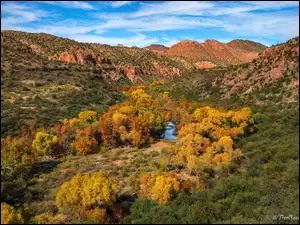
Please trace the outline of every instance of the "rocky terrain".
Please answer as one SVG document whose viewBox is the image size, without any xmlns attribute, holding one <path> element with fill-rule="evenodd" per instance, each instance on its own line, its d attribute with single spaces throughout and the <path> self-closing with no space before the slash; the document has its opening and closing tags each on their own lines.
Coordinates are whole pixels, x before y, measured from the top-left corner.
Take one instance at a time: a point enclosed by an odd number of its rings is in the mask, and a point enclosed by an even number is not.
<svg viewBox="0 0 300 225">
<path fill-rule="evenodd" d="M 121 86 L 136 83 L 146 83 L 161 79 L 169 79 L 175 76 L 180 76 L 188 70 L 183 63 L 175 61 L 147 50 L 135 47 L 130 48 L 122 46 L 113 47 L 108 45 L 81 43 L 68 39 L 42 33 L 38 34 L 15 31 L 1 31 L 1 109 L 1 133 L 13 134 L 20 126 L 28 124 L 33 118 L 38 123 L 48 123 L 56 121 L 64 116 L 75 115 L 86 108 L 93 108 L 93 110 L 103 110 L 108 106 L 121 100 Z"/>
<path fill-rule="evenodd" d="M 294 102 L 298 100 L 299 80 L 299 36 L 286 42 L 264 50 L 258 54 L 258 57 L 251 62 L 236 66 L 232 66 L 214 71 L 200 70 L 200 72 L 196 72 L 192 75 L 182 77 L 171 83 L 169 85 L 168 91 L 191 93 L 194 97 L 203 99 L 213 96 L 218 99 L 228 99 L 235 95 L 244 98 L 253 98 L 255 104 L 260 104 L 262 100 L 268 99 L 275 102 Z"/>
<path fill-rule="evenodd" d="M 297 38 L 291 40 L 287 43 L 263 50 L 264 46 L 258 43 L 240 40 L 234 40 L 226 44 L 212 40 L 208 40 L 201 44 L 195 41 L 183 41 L 173 46 L 164 53 L 156 54 L 152 50 L 164 50 L 164 46 L 155 45 L 149 46 L 150 50 L 134 47 L 130 48 L 122 46 L 113 47 L 108 45 L 81 43 L 68 39 L 42 33 L 37 34 L 14 31 L 1 31 L 1 67 L 2 107 L 2 133 L 12 133 L 23 124 L 28 124 L 33 118 L 38 122 L 55 122 L 58 118 L 75 115 L 80 111 L 90 107 L 94 110 L 103 110 L 110 105 L 121 100 L 120 90 L 123 85 L 146 83 L 162 79 L 175 81 L 168 87 L 178 92 L 182 89 L 188 90 L 202 97 L 207 97 L 213 95 L 227 98 L 235 94 L 245 96 L 249 93 L 258 91 L 264 88 L 274 88 L 275 82 L 282 82 L 286 85 L 280 91 L 286 94 L 280 95 L 278 90 L 277 95 L 284 96 L 285 101 L 294 101 L 297 95 L 299 83 L 298 62 L 299 51 Z M 259 57 L 252 62 L 238 66 L 220 67 L 215 71 L 205 71 L 213 68 L 217 65 L 234 64 L 239 64 L 254 58 L 255 55 Z M 188 84 L 182 86 L 182 82 Z"/>
<path fill-rule="evenodd" d="M 155 52 L 155 46 L 149 50 L 135 47 L 129 48 L 120 44 L 115 47 L 98 44 L 82 43 L 46 34 L 35 34 L 13 31 L 1 31 L 1 224 L 8 224 L 110 224 L 179 224 L 194 223 L 198 224 L 233 223 L 288 223 L 292 222 L 270 216 L 279 213 L 299 218 L 299 36 L 267 49 L 262 44 L 236 39 L 227 45 L 211 39 L 201 44 L 194 41 L 183 41 L 173 46 L 164 53 Z M 171 120 L 174 125 L 176 140 L 167 140 L 165 133 Z"/>
<path fill-rule="evenodd" d="M 38 58 L 47 62 L 57 61 L 72 64 L 77 64 L 85 66 L 94 67 L 98 69 L 102 69 L 105 74 L 113 80 L 118 80 L 121 75 L 126 77 L 132 82 L 143 82 L 156 79 L 157 76 L 162 77 L 179 76 L 178 69 L 184 72 L 184 67 L 179 63 L 173 61 L 163 56 L 159 56 L 147 50 L 135 47 L 112 46 L 99 44 L 81 43 L 68 39 L 62 38 L 47 34 L 38 34 L 13 31 L 1 31 L 1 38 L 3 42 L 3 47 L 7 54 L 3 54 L 4 58 L 5 59 L 0 62 L 9 61 L 11 65 L 21 66 L 25 64 L 34 67 L 40 60 L 33 62 L 28 62 L 28 57 L 9 58 L 9 56 L 13 57 L 16 50 L 21 54 L 28 54 L 33 55 L 32 57 L 38 56 Z M 162 70 L 156 70 L 158 63 L 160 68 L 165 68 Z"/>
<path fill-rule="evenodd" d="M 260 52 L 267 47 L 259 43 L 249 41 L 235 40 L 232 41 L 227 44 L 225 44 L 215 40 L 207 40 L 202 43 L 196 41 L 188 40 L 184 40 L 172 46 L 165 53 L 165 55 L 172 58 L 173 57 L 179 56 L 183 57 L 187 60 L 195 63 L 197 68 L 210 68 L 218 66 L 236 65 L 252 61 L 253 59 L 257 57 L 259 52 Z"/>
<path fill-rule="evenodd" d="M 246 40 L 236 39 L 227 43 L 228 46 L 238 49 L 245 50 L 245 51 L 262 52 L 265 48 L 266 50 L 266 46 L 260 43 L 252 41 Z"/>
<path fill-rule="evenodd" d="M 299 37 L 292 39 L 287 42 L 265 50 L 258 55 L 260 56 L 252 62 L 244 65 L 231 71 L 226 72 L 222 77 L 218 77 L 212 86 L 220 86 L 223 93 L 227 97 L 234 93 L 241 95 L 245 95 L 252 92 L 258 92 L 264 87 L 274 87 L 274 84 L 280 82 L 284 83 L 283 88 L 279 88 L 273 92 L 276 95 L 284 96 L 285 101 L 295 101 L 296 96 L 298 96 L 299 82 Z"/>
</svg>

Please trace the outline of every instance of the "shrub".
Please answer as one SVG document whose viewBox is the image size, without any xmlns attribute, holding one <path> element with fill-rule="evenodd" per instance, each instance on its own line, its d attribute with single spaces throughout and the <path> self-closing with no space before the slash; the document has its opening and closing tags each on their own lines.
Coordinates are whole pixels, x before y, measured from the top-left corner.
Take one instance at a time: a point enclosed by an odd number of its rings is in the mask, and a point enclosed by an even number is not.
<svg viewBox="0 0 300 225">
<path fill-rule="evenodd" d="M 22 215 L 14 209 L 14 207 L 9 205 L 6 203 L 2 202 L 1 205 L 1 224 L 23 224 L 24 222 Z"/>
<path fill-rule="evenodd" d="M 49 153 L 51 153 L 52 148 L 58 141 L 57 137 L 53 135 L 43 132 L 37 132 L 34 141 L 33 139 L 32 147 L 34 148 L 45 155 Z"/>
<path fill-rule="evenodd" d="M 117 185 L 109 178 L 101 172 L 95 172 L 82 175 L 78 174 L 69 181 L 62 184 L 57 194 L 56 199 L 56 204 L 59 210 L 63 212 L 66 211 L 71 211 L 77 215 L 81 214 L 82 210 L 86 210 L 91 209 L 98 206 L 105 206 L 113 204 L 116 200 Z"/>
</svg>

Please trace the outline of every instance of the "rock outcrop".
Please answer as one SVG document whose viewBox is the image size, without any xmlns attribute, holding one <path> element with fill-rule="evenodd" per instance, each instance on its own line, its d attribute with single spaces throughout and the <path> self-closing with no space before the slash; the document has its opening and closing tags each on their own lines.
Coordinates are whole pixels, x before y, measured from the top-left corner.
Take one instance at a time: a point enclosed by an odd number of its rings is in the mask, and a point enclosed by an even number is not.
<svg viewBox="0 0 300 225">
<path fill-rule="evenodd" d="M 196 62 L 194 65 L 197 67 L 195 68 L 202 69 L 208 69 L 216 67 L 216 64 L 213 63 L 208 61 L 202 61 L 200 62 Z"/>
</svg>

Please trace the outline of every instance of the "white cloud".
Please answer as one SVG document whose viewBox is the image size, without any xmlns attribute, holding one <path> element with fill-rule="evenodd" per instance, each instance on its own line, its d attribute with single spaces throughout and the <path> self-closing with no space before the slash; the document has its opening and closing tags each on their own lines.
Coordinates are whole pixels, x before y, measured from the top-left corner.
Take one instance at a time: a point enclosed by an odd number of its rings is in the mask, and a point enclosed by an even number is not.
<svg viewBox="0 0 300 225">
<path fill-rule="evenodd" d="M 164 42 L 159 42 L 160 44 L 166 46 L 166 47 L 170 47 L 175 44 L 179 42 L 181 40 L 175 39 L 169 39 Z"/>
<path fill-rule="evenodd" d="M 181 1 L 173 2 L 169 1 L 171 2 L 165 2 L 158 4 L 159 3 L 151 4 L 144 4 L 138 12 L 130 14 L 130 17 L 139 17 L 157 15 L 202 15 L 205 11 L 214 7 L 214 4 L 210 2 L 190 1 Z"/>
<path fill-rule="evenodd" d="M 237 34 L 235 35 L 241 34 L 249 36 L 269 36 L 274 37 L 278 36 L 283 37 L 293 37 L 299 35 L 299 16 L 292 12 L 267 12 L 263 13 L 247 13 L 229 18 L 223 24 L 223 29 L 230 32 Z"/>
<path fill-rule="evenodd" d="M 122 44 L 129 47 L 133 46 L 144 47 L 151 44 L 156 43 L 157 43 L 158 39 L 156 38 L 149 38 L 146 36 L 142 34 L 138 34 L 132 37 L 126 38 L 124 38 L 106 37 L 95 35 L 72 35 L 68 36 L 68 38 L 73 39 L 80 42 L 95 43 L 105 44 L 112 45 Z"/>
<path fill-rule="evenodd" d="M 160 43 L 169 46 L 179 41 L 182 35 L 187 35 L 181 31 L 177 36 L 169 37 L 165 35 L 156 34 L 157 38 L 150 38 L 141 33 L 157 31 L 183 30 L 194 29 L 195 33 L 201 33 L 203 28 L 213 28 L 215 32 L 219 30 L 223 33 L 230 33 L 230 37 L 234 35 L 236 36 L 253 38 L 262 37 L 264 40 L 274 38 L 279 38 L 286 39 L 299 35 L 299 12 L 294 8 L 299 6 L 299 2 L 295 1 L 267 2 L 251 2 L 247 1 L 237 2 L 213 2 L 180 1 L 176 2 L 139 3 L 141 7 L 137 10 L 132 12 L 120 13 L 101 12 L 101 14 L 93 14 L 89 13 L 83 22 L 74 18 L 68 18 L 67 14 L 64 20 L 41 21 L 45 18 L 53 17 L 53 12 L 47 12 L 43 10 L 39 10 L 31 5 L 23 3 L 1 3 L 1 12 L 7 15 L 1 18 L 2 29 L 12 29 L 33 32 L 43 32 L 70 38 L 75 37 L 76 40 L 85 40 L 91 42 L 96 42 L 110 44 L 136 45 L 141 46 L 154 43 L 158 43 L 158 37 L 162 42 Z M 60 1 L 54 2 L 42 2 L 48 4 L 54 4 L 63 7 L 72 8 L 76 8 L 84 10 L 94 10 L 96 6 L 86 2 L 81 2 L 77 1 L 67 2 Z M 129 38 L 112 38 L 103 36 L 103 33 L 110 30 L 119 31 L 129 31 L 139 34 Z M 119 1 L 115 2 L 103 2 L 108 6 L 117 8 L 133 2 L 134 1 Z M 43 23 L 35 24 L 36 20 Z M 193 39 L 191 36 L 186 39 Z M 225 36 L 223 40 L 228 40 Z M 93 31 L 93 35 L 89 34 Z"/>
<path fill-rule="evenodd" d="M 159 16 L 155 17 L 147 17 L 132 19 L 115 19 L 109 20 L 100 26 L 103 29 L 126 29 L 132 31 L 138 32 L 145 31 L 153 31 L 174 30 L 189 29 L 203 27 L 219 27 L 223 24 L 220 21 L 206 18 L 190 18 L 170 16 Z"/>
<path fill-rule="evenodd" d="M 274 10 L 283 8 L 294 7 L 299 7 L 299 2 L 295 1 L 243 1 L 239 2 L 226 2 L 216 5 L 212 10 L 206 11 L 207 15 L 217 16 L 228 15 L 239 15 L 244 13 L 251 12 L 257 10 Z M 223 6 L 222 7 L 223 4 L 227 4 Z"/>
<path fill-rule="evenodd" d="M 93 16 L 107 20 L 102 26 L 103 29 L 124 29 L 135 32 L 158 31 L 196 29 L 200 29 L 203 27 L 209 27 L 218 28 L 228 32 L 235 33 L 239 35 L 260 36 L 277 35 L 281 37 L 291 37 L 299 34 L 299 14 L 295 15 L 295 13 L 291 14 L 285 10 L 281 11 L 273 11 L 279 9 L 285 9 L 291 7 L 299 6 L 299 2 L 292 1 L 286 2 L 250 2 L 246 1 L 242 2 L 199 2 L 180 1 L 176 2 L 150 3 L 143 3 L 141 8 L 137 12 L 123 13 L 100 13 L 102 14 Z M 256 10 L 263 10 L 258 13 Z"/>
<path fill-rule="evenodd" d="M 16 26 L 20 24 L 27 23 L 40 20 L 41 18 L 46 17 L 49 15 L 46 11 L 34 9 L 29 7 L 22 4 L 8 3 L 4 4 L 1 4 L 1 14 L 4 13 L 10 15 L 4 18 L 1 18 L 1 29 L 10 29 L 11 26 Z"/>
<path fill-rule="evenodd" d="M 123 13 L 107 13 L 106 15 L 102 14 L 97 17 L 109 19 L 116 18 L 132 18 L 149 16 L 164 15 L 164 16 L 171 15 L 208 16 L 234 15 L 246 12 L 250 12 L 256 10 L 272 10 L 291 7 L 299 7 L 299 1 L 259 1 L 255 2 L 249 1 L 233 2 L 229 1 L 223 2 L 196 1 L 168 1 L 170 2 L 154 3 L 143 3 L 141 8 L 137 12 Z M 115 8 L 118 4 L 122 5 L 131 3 L 131 1 L 119 1 L 117 2 L 113 2 L 112 5 L 116 4 Z"/>
<path fill-rule="evenodd" d="M 299 5 L 299 1 L 242 1 L 240 2 L 246 3 L 250 5 L 257 6 L 261 9 L 277 9 L 291 7 L 298 7 Z"/>
<path fill-rule="evenodd" d="M 121 7 L 125 5 L 131 4 L 135 1 L 115 1 L 111 2 L 112 7 L 115 8 Z"/>
<path fill-rule="evenodd" d="M 95 10 L 96 8 L 92 5 L 86 2 L 80 1 L 39 1 L 39 3 L 42 3 L 51 4 L 67 8 L 75 8 L 87 10 Z"/>
</svg>

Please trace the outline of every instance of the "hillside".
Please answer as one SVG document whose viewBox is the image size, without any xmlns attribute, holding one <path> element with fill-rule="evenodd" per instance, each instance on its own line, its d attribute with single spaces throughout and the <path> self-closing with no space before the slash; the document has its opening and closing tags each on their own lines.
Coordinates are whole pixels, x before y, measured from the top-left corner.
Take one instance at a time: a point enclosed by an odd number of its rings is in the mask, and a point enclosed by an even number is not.
<svg viewBox="0 0 300 225">
<path fill-rule="evenodd" d="M 234 96 L 238 96 L 244 99 L 252 98 L 255 104 L 260 104 L 262 100 L 268 99 L 277 102 L 294 102 L 298 100 L 299 78 L 299 38 L 297 37 L 286 42 L 264 50 L 263 52 L 259 53 L 258 57 L 251 62 L 214 71 L 212 70 L 209 71 L 203 70 L 192 75 L 182 77 L 173 82 L 171 82 L 166 90 L 176 93 L 182 92 L 193 97 L 198 99 L 202 98 L 229 99 Z"/>
<path fill-rule="evenodd" d="M 215 40 L 207 40 L 202 43 L 195 41 L 188 40 L 184 40 L 170 47 L 169 50 L 165 54 L 169 57 L 173 57 L 180 56 L 198 65 L 198 68 L 210 68 L 214 66 L 236 65 L 252 61 L 264 47 L 258 43 L 247 41 L 233 41 L 227 44 L 225 44 Z M 207 64 L 212 64 L 208 66 Z"/>
<path fill-rule="evenodd" d="M 234 48 L 241 49 L 246 51 L 261 52 L 268 47 L 260 43 L 248 40 L 235 39 L 235 40 L 230 41 L 227 45 Z"/>
<path fill-rule="evenodd" d="M 115 47 L 107 45 L 86 43 L 80 43 L 70 39 L 62 38 L 47 34 L 39 34 L 14 31 L 1 31 L 1 36 L 4 46 L 2 47 L 10 51 L 18 51 L 30 53 L 36 55 L 48 61 L 57 61 L 75 64 L 93 66 L 106 70 L 106 66 L 109 65 L 108 71 L 110 71 L 112 79 L 116 79 L 117 74 L 122 73 L 126 76 L 133 82 L 144 81 L 150 80 L 157 76 L 163 77 L 176 76 L 180 75 L 178 69 L 183 70 L 184 68 L 179 64 L 165 57 L 156 55 L 150 51 L 135 47 L 125 47 L 119 46 Z M 8 59 L 14 64 L 23 63 L 27 63 L 25 57 L 20 57 L 16 59 L 14 58 Z"/>
<path fill-rule="evenodd" d="M 13 31 L 1 31 L 1 107 L 1 126 L 1 134 L 14 134 L 21 125 L 28 125 L 33 118 L 37 124 L 55 122 L 61 117 L 74 115 L 87 108 L 95 110 L 103 110 L 108 106 L 121 100 L 120 89 L 122 85 L 129 85 L 133 83 L 145 83 L 164 78 L 182 75 L 186 70 L 183 64 L 140 48 L 116 47 L 98 44 L 79 43 L 70 39 L 62 38 L 47 34 L 38 34 Z"/>
<path fill-rule="evenodd" d="M 22 32 L 2 31 L 1 37 L 1 224 L 224 224 L 299 223 L 299 37 L 263 50 L 261 46 L 245 41 L 235 40 L 228 45 L 212 40 L 206 41 L 203 45 L 192 40 L 180 43 L 193 51 L 179 50 L 193 58 L 195 52 L 228 62 L 232 59 L 239 65 L 229 65 L 213 68 L 215 64 L 206 58 L 201 61 L 192 61 L 180 55 L 169 58 L 145 49 L 81 43 L 47 34 L 31 34 Z M 171 121 L 175 128 L 175 140 L 166 139 L 166 132 Z M 257 56 L 253 61 L 240 64 L 245 55 L 255 52 Z M 195 70 L 195 64 L 203 69 Z"/>
</svg>

